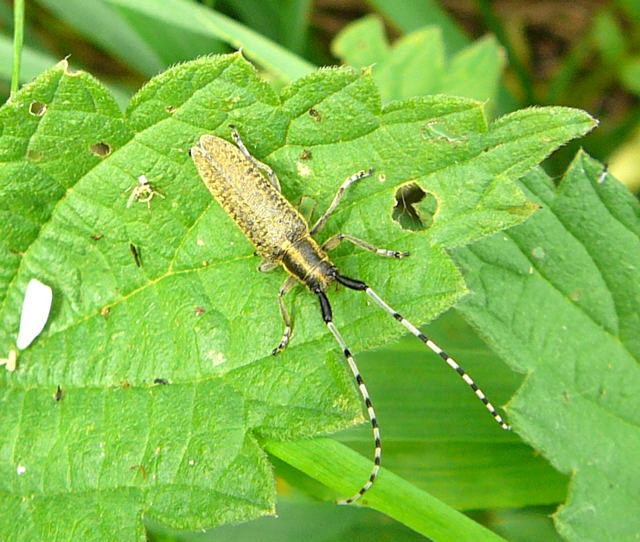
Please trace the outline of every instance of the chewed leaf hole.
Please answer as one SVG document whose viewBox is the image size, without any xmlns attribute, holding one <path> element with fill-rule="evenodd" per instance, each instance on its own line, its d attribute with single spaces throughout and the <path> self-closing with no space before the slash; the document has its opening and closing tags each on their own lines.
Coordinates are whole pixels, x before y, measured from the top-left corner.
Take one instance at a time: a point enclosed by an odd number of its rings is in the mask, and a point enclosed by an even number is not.
<svg viewBox="0 0 640 542">
<path fill-rule="evenodd" d="M 437 209 L 437 200 L 433 195 L 424 191 L 416 182 L 410 182 L 399 187 L 395 193 L 396 203 L 392 212 L 392 217 L 403 229 L 413 231 L 423 231 L 429 228 L 433 222 L 433 217 Z"/>
<path fill-rule="evenodd" d="M 41 161 L 44 157 L 44 153 L 38 150 L 29 149 L 28 151 L 27 149 L 27 158 L 33 162 L 37 162 Z"/>
<path fill-rule="evenodd" d="M 104 142 L 100 142 L 94 144 L 90 146 L 90 151 L 95 155 L 100 157 L 104 157 L 108 156 L 111 152 L 111 146 Z"/>
<path fill-rule="evenodd" d="M 47 105 L 45 103 L 38 101 L 33 101 L 29 106 L 29 112 L 31 115 L 38 116 L 43 116 L 45 113 L 47 109 Z"/>
</svg>

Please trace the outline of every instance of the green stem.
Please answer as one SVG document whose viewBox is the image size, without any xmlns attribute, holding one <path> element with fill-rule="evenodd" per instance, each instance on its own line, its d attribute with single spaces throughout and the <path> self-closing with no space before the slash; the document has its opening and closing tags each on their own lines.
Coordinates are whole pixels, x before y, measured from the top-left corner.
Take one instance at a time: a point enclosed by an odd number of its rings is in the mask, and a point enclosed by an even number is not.
<svg viewBox="0 0 640 542">
<path fill-rule="evenodd" d="M 409 483 L 386 469 L 381 469 L 379 477 L 373 487 L 361 501 L 371 507 L 384 513 L 437 542 L 506 542 L 501 537 L 439 500 Z M 265 447 L 268 452 L 329 487 L 339 492 L 340 497 L 350 496 L 356 489 L 360 487 L 369 474 L 372 462 L 339 442 L 326 438 L 295 441 L 265 441 Z"/>
<path fill-rule="evenodd" d="M 11 97 L 18 91 L 19 83 L 21 55 L 23 43 L 24 27 L 24 17 L 25 9 L 24 0 L 14 0 L 14 33 L 13 64 L 11 86 Z"/>
</svg>

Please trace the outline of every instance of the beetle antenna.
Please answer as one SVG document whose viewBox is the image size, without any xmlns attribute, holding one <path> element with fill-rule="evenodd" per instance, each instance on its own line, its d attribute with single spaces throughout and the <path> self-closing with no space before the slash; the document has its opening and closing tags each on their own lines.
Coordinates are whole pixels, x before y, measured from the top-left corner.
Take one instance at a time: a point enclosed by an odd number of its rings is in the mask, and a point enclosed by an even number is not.
<svg viewBox="0 0 640 542">
<path fill-rule="evenodd" d="M 511 430 L 511 426 L 507 424 L 483 392 L 461 366 L 450 356 L 435 343 L 423 334 L 420 330 L 391 307 L 366 284 L 361 281 L 336 274 L 335 279 L 346 287 L 356 290 L 363 291 L 383 309 L 434 352 L 440 356 L 451 368 L 455 370 L 485 406 L 496 422 L 505 430 Z"/>
<path fill-rule="evenodd" d="M 331 306 L 324 292 L 318 290 L 314 293 L 318 294 L 323 318 L 328 328 L 331 332 L 340 346 L 356 381 L 362 397 L 367 408 L 368 414 L 374 437 L 374 463 L 368 480 L 355 495 L 347 499 L 338 501 L 338 504 L 350 504 L 361 498 L 372 486 L 378 475 L 381 462 L 381 445 L 380 432 L 376 416 L 368 391 L 354 359 L 346 343 L 333 322 Z"/>
</svg>

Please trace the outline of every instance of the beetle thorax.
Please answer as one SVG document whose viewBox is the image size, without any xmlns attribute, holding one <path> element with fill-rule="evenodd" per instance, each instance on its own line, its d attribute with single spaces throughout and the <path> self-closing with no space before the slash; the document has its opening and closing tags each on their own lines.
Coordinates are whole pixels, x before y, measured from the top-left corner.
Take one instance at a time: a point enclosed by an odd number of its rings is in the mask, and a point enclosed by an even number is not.
<svg viewBox="0 0 640 542">
<path fill-rule="evenodd" d="M 315 241 L 311 236 L 308 235 L 303 238 L 295 242 L 288 246 L 281 260 L 283 266 L 287 272 L 296 277 L 307 286 L 310 290 L 314 292 L 318 290 L 325 291 L 331 283 L 335 281 L 335 275 L 336 269 L 320 246 Z"/>
</svg>

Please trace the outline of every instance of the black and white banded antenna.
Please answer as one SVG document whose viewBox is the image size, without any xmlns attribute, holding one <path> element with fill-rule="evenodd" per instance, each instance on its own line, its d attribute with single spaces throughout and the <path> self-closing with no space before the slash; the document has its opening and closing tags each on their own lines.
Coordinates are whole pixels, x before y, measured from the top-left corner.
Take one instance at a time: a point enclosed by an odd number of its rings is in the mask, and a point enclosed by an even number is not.
<svg viewBox="0 0 640 542">
<path fill-rule="evenodd" d="M 414 325 L 391 307 L 373 290 L 364 282 L 346 277 L 336 272 L 334 278 L 347 288 L 364 292 L 378 305 L 402 325 L 430 349 L 441 357 L 463 380 L 480 400 L 496 422 L 505 430 L 511 430 L 511 426 L 505 421 L 475 382 L 458 363 L 434 342 L 426 336 Z M 374 435 L 375 446 L 374 453 L 374 464 L 369 479 L 356 494 L 349 498 L 338 502 L 342 504 L 350 504 L 360 499 L 373 484 L 379 473 L 381 458 L 380 434 L 376 416 L 368 392 L 352 355 L 344 340 L 333 323 L 330 305 L 323 293 L 316 292 L 320 297 L 320 302 L 324 318 L 327 326 L 341 347 L 356 381 L 367 408 L 369 418 Z"/>
</svg>

